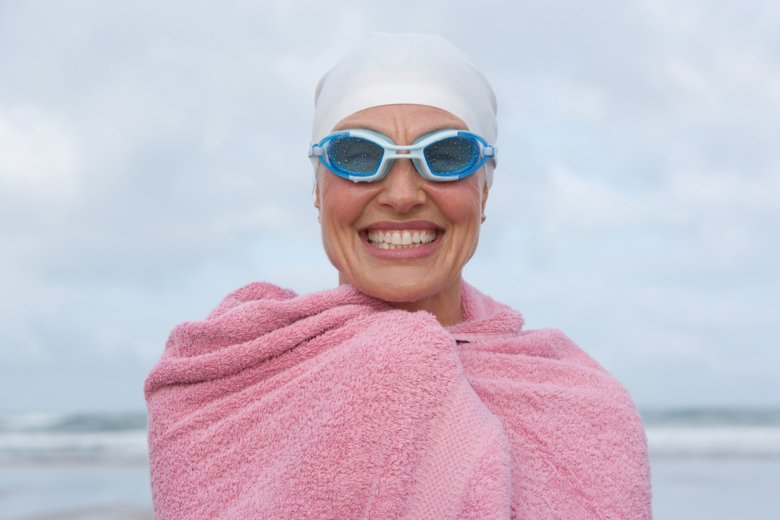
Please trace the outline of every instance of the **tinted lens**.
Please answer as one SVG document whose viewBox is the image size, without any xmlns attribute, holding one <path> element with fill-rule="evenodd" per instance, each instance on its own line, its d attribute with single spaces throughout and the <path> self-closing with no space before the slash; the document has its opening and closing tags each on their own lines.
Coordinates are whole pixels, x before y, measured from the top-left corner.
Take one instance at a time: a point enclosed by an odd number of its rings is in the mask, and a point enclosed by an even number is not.
<svg viewBox="0 0 780 520">
<path fill-rule="evenodd" d="M 328 145 L 326 153 L 329 163 L 336 168 L 343 171 L 356 174 L 369 174 L 374 173 L 377 169 L 384 153 L 384 149 L 375 143 L 359 137 L 341 136 L 332 140 Z"/>
<path fill-rule="evenodd" d="M 479 161 L 479 147 L 477 142 L 473 139 L 466 137 L 456 136 L 441 140 L 430 145 L 424 149 L 424 155 L 430 169 L 434 174 L 455 174 L 467 170 Z"/>
</svg>

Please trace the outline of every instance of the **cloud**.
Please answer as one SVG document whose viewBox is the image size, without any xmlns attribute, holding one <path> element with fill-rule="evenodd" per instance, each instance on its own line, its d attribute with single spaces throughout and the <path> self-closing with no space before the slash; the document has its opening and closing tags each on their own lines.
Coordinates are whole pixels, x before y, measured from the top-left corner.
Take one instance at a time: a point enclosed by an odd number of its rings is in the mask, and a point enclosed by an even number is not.
<svg viewBox="0 0 780 520">
<path fill-rule="evenodd" d="M 710 209 L 735 214 L 731 216 L 746 220 L 753 218 L 778 218 L 780 203 L 780 168 L 775 172 L 769 171 L 762 175 L 746 175 L 739 171 L 721 171 L 715 169 L 711 171 L 687 171 L 669 178 L 668 187 L 670 196 L 685 202 L 691 207 L 705 210 Z"/>
<path fill-rule="evenodd" d="M 352 0 L 335 5 L 306 2 L 196 4 L 137 2 L 8 3 L 0 7 L 0 183 L 0 284 L 11 297 L 0 301 L 0 340 L 3 368 L 55 366 L 70 357 L 95 372 L 125 364 L 139 375 L 157 358 L 168 330 L 177 321 L 201 317 L 228 291 L 253 279 L 270 280 L 303 292 L 331 287 L 337 278 L 322 251 L 312 203 L 311 167 L 306 156 L 314 84 L 340 54 L 372 31 L 442 32 L 469 53 L 492 81 L 499 96 L 500 158 L 479 251 L 467 271 L 468 280 L 525 312 L 532 326 L 561 326 L 645 399 L 657 398 L 657 382 L 645 372 L 678 374 L 674 391 L 685 390 L 684 374 L 700 363 L 701 395 L 727 399 L 717 383 L 718 376 L 769 381 L 765 367 L 779 362 L 771 311 L 778 306 L 780 250 L 776 245 L 780 184 L 776 138 L 780 133 L 780 9 L 772 2 L 749 2 L 749 6 L 663 0 L 634 3 L 490 2 L 478 8 L 466 1 L 420 3 L 404 0 L 391 10 Z M 672 389 L 658 399 L 677 403 Z M 758 398 L 744 389 L 741 399 Z"/>
<path fill-rule="evenodd" d="M 31 106 L 16 107 L 9 109 L 0 105 L 0 183 L 3 187 L 2 202 L 5 205 L 13 204 L 20 199 L 27 203 L 51 205 L 73 200 L 79 193 L 79 149 L 65 126 L 45 111 Z"/>
</svg>

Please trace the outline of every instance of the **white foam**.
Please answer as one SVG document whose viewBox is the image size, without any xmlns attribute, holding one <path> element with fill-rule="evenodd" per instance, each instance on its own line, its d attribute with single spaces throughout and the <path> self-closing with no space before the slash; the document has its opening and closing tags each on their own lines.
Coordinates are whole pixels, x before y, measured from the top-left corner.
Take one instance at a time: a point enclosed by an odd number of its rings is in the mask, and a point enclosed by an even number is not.
<svg viewBox="0 0 780 520">
<path fill-rule="evenodd" d="M 147 461 L 147 440 L 145 431 L 126 431 L 120 432 L 72 433 L 10 433 L 0 434 L 0 463 L 71 461 L 88 462 L 111 462 L 138 463 Z"/>
<path fill-rule="evenodd" d="M 685 456 L 780 456 L 780 428 L 775 426 L 731 425 L 705 426 L 666 425 L 647 427 L 647 433 L 649 450 L 652 455 Z"/>
<path fill-rule="evenodd" d="M 10 431 L 19 430 L 48 429 L 57 426 L 66 420 L 68 416 L 66 414 L 46 413 L 29 412 L 14 415 L 0 416 L 0 430 L 6 430 Z"/>
</svg>

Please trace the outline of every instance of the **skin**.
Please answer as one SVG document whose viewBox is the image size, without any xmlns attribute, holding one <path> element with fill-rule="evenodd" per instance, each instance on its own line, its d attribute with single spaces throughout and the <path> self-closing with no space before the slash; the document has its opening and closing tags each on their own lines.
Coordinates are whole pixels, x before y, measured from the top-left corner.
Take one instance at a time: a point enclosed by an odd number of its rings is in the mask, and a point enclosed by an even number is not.
<svg viewBox="0 0 780 520">
<path fill-rule="evenodd" d="M 339 283 L 352 285 L 363 293 L 385 301 L 397 308 L 412 311 L 424 310 L 433 314 L 443 326 L 462 322 L 461 296 L 460 292 L 462 269 L 475 252 L 488 193 L 484 168 L 466 178 L 451 182 L 433 182 L 422 179 L 409 160 L 397 159 L 385 179 L 374 183 L 355 183 L 332 174 L 322 165 L 318 170 L 315 204 L 320 213 L 323 244 L 328 257 L 339 272 Z M 464 122 L 449 112 L 425 105 L 384 105 L 356 112 L 341 121 L 334 129 L 370 129 L 388 136 L 397 144 L 409 145 L 420 135 L 444 128 L 468 129 Z M 430 222 L 439 230 L 436 241 L 423 253 L 406 258 L 384 256 L 371 248 L 361 236 L 361 232 L 379 223 L 402 224 L 409 221 Z"/>
</svg>

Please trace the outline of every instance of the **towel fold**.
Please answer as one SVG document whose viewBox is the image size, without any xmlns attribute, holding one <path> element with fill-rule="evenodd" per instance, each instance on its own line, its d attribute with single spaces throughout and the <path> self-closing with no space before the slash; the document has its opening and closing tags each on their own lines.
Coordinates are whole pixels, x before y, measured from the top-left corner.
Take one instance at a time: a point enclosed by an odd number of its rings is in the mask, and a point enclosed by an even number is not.
<svg viewBox="0 0 780 520">
<path fill-rule="evenodd" d="M 558 330 L 524 331 L 520 314 L 484 295 L 464 282 L 462 290 L 464 322 L 444 329 L 430 313 L 398 311 L 347 286 L 303 296 L 265 283 L 253 283 L 229 295 L 205 320 L 179 324 L 170 335 L 163 357 L 147 378 L 145 391 L 149 412 L 149 451 L 155 515 L 159 519 L 235 518 L 440 519 L 456 518 L 591 519 L 595 518 L 650 519 L 650 485 L 645 436 L 641 421 L 626 390 Z"/>
</svg>

